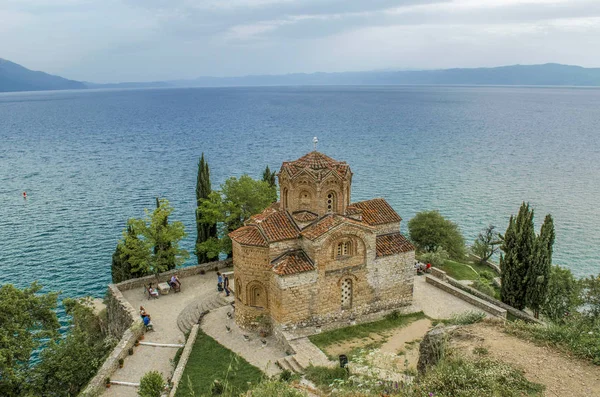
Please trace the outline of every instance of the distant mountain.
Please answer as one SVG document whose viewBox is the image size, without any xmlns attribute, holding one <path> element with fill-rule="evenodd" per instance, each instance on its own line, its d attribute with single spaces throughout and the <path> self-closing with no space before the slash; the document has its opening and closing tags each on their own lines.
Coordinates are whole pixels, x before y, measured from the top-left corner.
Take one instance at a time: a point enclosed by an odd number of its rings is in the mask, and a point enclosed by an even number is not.
<svg viewBox="0 0 600 397">
<path fill-rule="evenodd" d="M 587 68 L 557 64 L 529 65 L 517 65 L 487 68 L 463 68 L 432 70 L 420 70 L 351 72 L 272 75 L 254 75 L 235 77 L 201 77 L 191 80 L 177 80 L 160 82 L 133 82 L 102 84 L 69 80 L 41 72 L 32 71 L 12 62 L 0 58 L 0 92 L 13 91 L 48 90 L 99 88 L 144 88 L 266 86 L 325 85 L 517 85 L 578 86 L 600 86 L 600 68 Z"/>
<path fill-rule="evenodd" d="M 172 85 L 187 86 L 260 86 L 296 85 L 548 85 L 571 86 L 600 86 L 600 68 L 587 68 L 557 64 L 545 64 L 541 65 L 517 65 L 488 68 L 473 68 L 409 71 L 384 71 L 298 74 L 276 75 L 262 75 L 218 78 L 214 77 L 203 77 L 193 80 L 171 81 Z"/>
<path fill-rule="evenodd" d="M 0 58 L 0 92 L 23 91 L 55 90 L 76 89 L 84 89 L 87 87 L 81 82 L 67 79 L 57 76 L 38 71 L 33 71 L 15 63 Z"/>
</svg>

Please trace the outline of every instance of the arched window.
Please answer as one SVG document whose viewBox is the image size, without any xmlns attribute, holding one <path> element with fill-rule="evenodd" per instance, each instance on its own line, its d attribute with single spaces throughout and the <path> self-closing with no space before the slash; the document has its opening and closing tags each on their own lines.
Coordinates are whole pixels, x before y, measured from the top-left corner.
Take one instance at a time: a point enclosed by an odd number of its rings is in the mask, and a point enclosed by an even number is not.
<svg viewBox="0 0 600 397">
<path fill-rule="evenodd" d="M 327 212 L 336 212 L 337 210 L 337 202 L 336 193 L 332 191 L 327 194 Z"/>
<path fill-rule="evenodd" d="M 336 247 L 336 257 L 344 256 L 348 256 L 352 255 L 352 242 L 348 240 L 348 241 L 339 242 Z"/>
<path fill-rule="evenodd" d="M 282 199 L 283 205 L 284 208 L 287 209 L 288 203 L 288 189 L 286 188 L 284 188 L 283 191 Z"/>
<path fill-rule="evenodd" d="M 237 298 L 241 300 L 242 298 L 242 285 L 240 280 L 239 279 L 235 279 L 234 281 L 235 283 L 235 294 Z"/>
<path fill-rule="evenodd" d="M 352 280 L 349 278 L 342 280 L 341 287 L 341 308 L 344 309 L 348 309 L 352 307 L 352 286 Z"/>
<path fill-rule="evenodd" d="M 267 302 L 266 295 L 265 291 L 263 287 L 260 283 L 256 282 L 251 284 L 248 288 L 248 300 L 247 298 L 248 305 L 263 308 L 267 306 Z"/>
</svg>

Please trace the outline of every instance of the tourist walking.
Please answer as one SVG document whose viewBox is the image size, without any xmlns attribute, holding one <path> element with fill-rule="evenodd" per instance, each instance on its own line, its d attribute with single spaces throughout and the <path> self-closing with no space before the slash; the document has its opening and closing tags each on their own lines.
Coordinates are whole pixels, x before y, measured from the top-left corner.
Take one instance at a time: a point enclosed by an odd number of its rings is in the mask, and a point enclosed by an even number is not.
<svg viewBox="0 0 600 397">
<path fill-rule="evenodd" d="M 217 272 L 217 276 L 218 282 L 217 286 L 218 292 L 224 291 L 223 290 L 223 278 L 220 272 Z"/>
<path fill-rule="evenodd" d="M 228 296 L 230 295 L 229 284 L 229 279 L 227 275 L 224 275 L 223 279 L 224 285 L 224 290 L 226 294 L 226 296 Z"/>
</svg>

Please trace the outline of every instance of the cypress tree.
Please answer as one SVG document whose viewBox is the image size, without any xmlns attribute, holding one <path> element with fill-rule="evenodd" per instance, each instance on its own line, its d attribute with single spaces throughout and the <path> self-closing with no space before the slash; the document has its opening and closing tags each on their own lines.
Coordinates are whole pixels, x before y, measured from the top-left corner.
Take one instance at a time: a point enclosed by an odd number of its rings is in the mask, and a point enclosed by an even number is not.
<svg viewBox="0 0 600 397">
<path fill-rule="evenodd" d="M 128 259 L 128 256 L 123 253 L 123 246 L 126 242 L 127 239 L 136 239 L 138 238 L 134 231 L 133 227 L 130 224 L 127 228 L 126 234 L 123 241 L 119 242 L 112 256 L 111 272 L 112 278 L 112 282 L 116 284 L 129 279 L 141 276 L 140 274 L 132 274 L 131 265 Z"/>
<path fill-rule="evenodd" d="M 198 169 L 196 189 L 196 195 L 197 207 L 199 207 L 202 200 L 207 199 L 211 192 L 210 172 L 208 164 L 204 158 L 203 152 L 198 165 Z M 216 223 L 207 223 L 203 221 L 203 217 L 200 211 L 197 208 L 196 213 L 197 234 L 196 247 L 212 237 L 217 238 L 217 227 Z M 201 252 L 196 249 L 196 253 L 198 264 L 206 263 L 210 260 L 205 252 Z"/>
<path fill-rule="evenodd" d="M 528 282 L 526 297 L 527 306 L 532 309 L 536 318 L 538 318 L 540 309 L 546 300 L 552 262 L 552 254 L 555 235 L 553 220 L 550 215 L 546 215 L 540 234 L 536 239 L 534 257 L 528 270 L 528 274 L 527 278 Z"/>
<path fill-rule="evenodd" d="M 536 239 L 533 222 L 534 211 L 529 208 L 529 204 L 523 203 L 516 218 L 511 216 L 507 230 L 504 236 L 502 248 L 505 254 L 501 256 L 500 265 L 502 272 L 501 279 L 502 277 L 501 295 L 502 301 L 518 309 L 523 309 L 526 304 L 526 295 L 528 283 L 528 276 L 529 268 L 535 256 L 536 247 L 535 246 Z"/>
<path fill-rule="evenodd" d="M 262 180 L 270 184 L 269 185 L 269 186 L 274 187 L 276 186 L 276 172 L 271 172 L 269 166 L 267 165 L 265 171 L 264 169 Z"/>
</svg>

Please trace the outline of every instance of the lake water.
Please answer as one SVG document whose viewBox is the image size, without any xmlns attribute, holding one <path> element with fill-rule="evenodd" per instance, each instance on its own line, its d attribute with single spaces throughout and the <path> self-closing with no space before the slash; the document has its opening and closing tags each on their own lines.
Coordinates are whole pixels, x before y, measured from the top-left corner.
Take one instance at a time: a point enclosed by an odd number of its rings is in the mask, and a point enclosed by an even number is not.
<svg viewBox="0 0 600 397">
<path fill-rule="evenodd" d="M 570 268 L 579 276 L 600 272 L 600 211 L 600 89 L 565 88 L 487 87 L 293 87 L 285 88 L 230 88 L 52 92 L 0 94 L 0 283 L 10 282 L 22 286 L 38 279 L 47 289 L 60 290 L 71 296 L 85 295 L 102 296 L 109 281 L 111 256 L 128 217 L 142 217 L 144 208 L 153 208 L 156 195 L 170 200 L 176 210 L 172 218 L 183 221 L 189 234 L 182 246 L 191 251 L 195 240 L 194 214 L 197 161 L 204 151 L 212 171 L 213 189 L 229 176 L 245 173 L 258 178 L 266 165 L 277 171 L 284 160 L 293 160 L 312 150 L 312 136 L 319 136 L 319 150 L 335 159 L 348 161 L 354 173 L 352 201 L 384 196 L 404 219 L 402 228 L 418 211 L 436 209 L 459 225 L 468 243 L 490 222 L 504 232 L 510 215 L 516 213 L 522 201 L 529 201 L 536 211 L 537 229 L 547 212 L 554 216 L 557 235 L 553 262 Z M 20 197 L 27 190 L 28 200 Z"/>
</svg>

